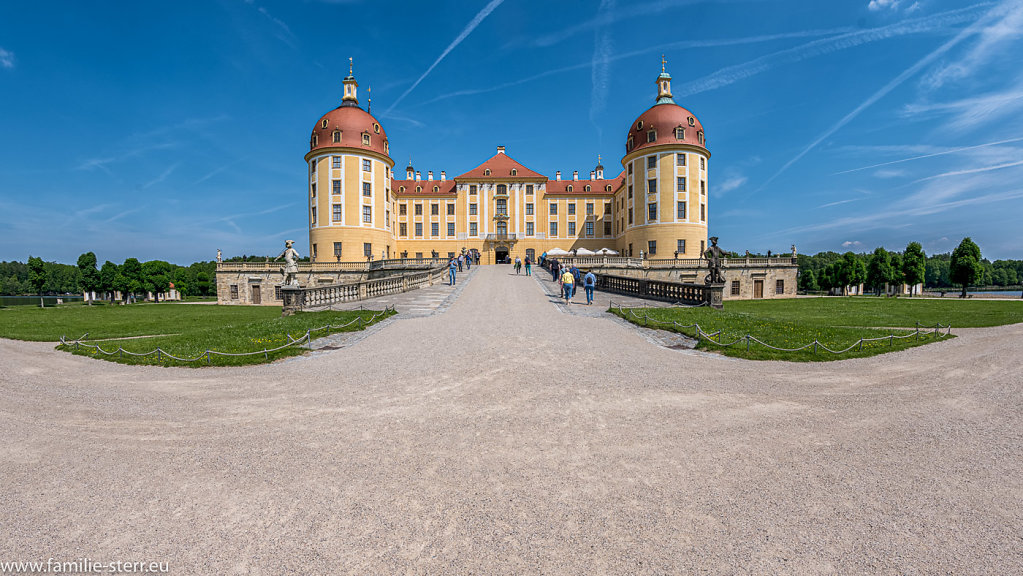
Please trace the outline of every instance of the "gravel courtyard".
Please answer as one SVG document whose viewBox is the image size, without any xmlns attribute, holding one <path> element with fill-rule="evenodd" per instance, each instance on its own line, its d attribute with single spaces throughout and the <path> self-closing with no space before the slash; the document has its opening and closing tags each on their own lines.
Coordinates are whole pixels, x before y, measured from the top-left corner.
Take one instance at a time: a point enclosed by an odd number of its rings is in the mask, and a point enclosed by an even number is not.
<svg viewBox="0 0 1023 576">
<path fill-rule="evenodd" d="M 483 266 L 448 310 L 430 317 L 398 319 L 348 348 L 259 367 L 188 369 L 124 366 L 56 352 L 53 345 L 0 340 L 0 560 L 167 561 L 174 574 L 1023 574 L 1023 325 L 954 331 L 956 339 L 889 355 L 820 364 L 741 361 L 655 346 L 635 330 L 610 319 L 561 313 L 531 277 L 509 275 L 510 266 Z"/>
</svg>

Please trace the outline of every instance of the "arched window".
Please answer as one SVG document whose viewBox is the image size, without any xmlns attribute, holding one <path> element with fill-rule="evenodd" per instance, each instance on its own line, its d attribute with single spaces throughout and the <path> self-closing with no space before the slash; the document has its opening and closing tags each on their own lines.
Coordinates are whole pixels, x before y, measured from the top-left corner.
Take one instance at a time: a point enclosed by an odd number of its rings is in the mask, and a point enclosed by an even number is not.
<svg viewBox="0 0 1023 576">
<path fill-rule="evenodd" d="M 439 191 L 439 186 L 434 186 L 433 188 L 433 192 L 436 193 Z"/>
<path fill-rule="evenodd" d="M 642 130 L 643 128 L 643 123 L 642 121 L 638 121 L 636 130 Z"/>
<path fill-rule="evenodd" d="M 584 190 L 584 191 L 589 192 L 591 191 L 591 186 L 589 185 L 585 185 Z"/>
<path fill-rule="evenodd" d="M 685 136 L 685 129 L 680 126 L 675 128 L 675 135 L 676 139 L 680 140 L 684 140 Z"/>
<path fill-rule="evenodd" d="M 323 119 L 321 123 L 321 127 L 325 129 L 326 128 L 328 127 L 328 121 L 327 119 Z"/>
<path fill-rule="evenodd" d="M 606 185 L 605 187 L 605 191 L 610 192 L 612 191 L 612 186 L 610 185 Z"/>
<path fill-rule="evenodd" d="M 485 169 L 484 174 L 485 176 L 489 176 L 491 175 L 491 171 L 488 167 L 487 169 Z"/>
<path fill-rule="evenodd" d="M 341 135 L 342 135 L 340 130 L 335 130 L 333 133 L 333 143 L 337 143 L 341 142 Z"/>
<path fill-rule="evenodd" d="M 567 185 L 566 187 L 566 191 L 568 192 L 572 192 L 573 190 L 573 186 L 571 185 Z"/>
<path fill-rule="evenodd" d="M 649 130 L 647 133 L 647 141 L 648 143 L 652 143 L 656 141 L 656 131 L 654 130 Z"/>
<path fill-rule="evenodd" d="M 511 168 L 511 174 L 512 176 L 516 176 L 517 174 L 517 169 L 513 168 L 512 170 Z"/>
<path fill-rule="evenodd" d="M 702 146 L 704 143 L 704 133 L 701 131 L 700 131 L 697 133 L 699 142 Z"/>
<path fill-rule="evenodd" d="M 695 126 L 695 118 L 691 116 L 690 115 L 687 119 L 689 126 L 691 126 L 691 127 Z"/>
<path fill-rule="evenodd" d="M 376 123 L 374 123 L 373 126 L 374 133 L 380 134 L 380 125 Z"/>
<path fill-rule="evenodd" d="M 417 186 L 416 188 L 416 192 L 419 193 L 423 192 L 422 191 L 422 187 L 421 186 Z"/>
<path fill-rule="evenodd" d="M 401 186 L 400 185 L 399 190 L 403 194 L 406 190 L 405 186 Z"/>
</svg>

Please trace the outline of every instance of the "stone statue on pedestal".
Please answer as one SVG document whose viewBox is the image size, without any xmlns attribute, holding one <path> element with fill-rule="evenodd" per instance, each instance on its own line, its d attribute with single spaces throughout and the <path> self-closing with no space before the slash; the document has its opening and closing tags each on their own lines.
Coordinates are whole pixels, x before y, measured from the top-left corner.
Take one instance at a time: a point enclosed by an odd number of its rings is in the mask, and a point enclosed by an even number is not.
<svg viewBox="0 0 1023 576">
<path fill-rule="evenodd" d="M 299 285 L 297 278 L 298 270 L 297 261 L 299 257 L 298 252 L 293 248 L 294 240 L 286 240 L 286 247 L 278 257 L 273 261 L 276 261 L 283 257 L 285 261 L 285 265 L 281 270 L 285 278 L 283 284 L 286 286 L 293 286 L 298 287 Z"/>
<path fill-rule="evenodd" d="M 222 253 L 220 249 L 217 249 L 217 254 L 216 261 L 219 263 L 223 262 L 222 261 Z"/>
<path fill-rule="evenodd" d="M 719 237 L 710 237 L 711 246 L 705 252 L 704 256 L 708 261 L 709 273 L 705 279 L 705 284 L 719 284 L 725 282 L 721 269 L 721 259 L 725 253 L 717 244 Z"/>
</svg>

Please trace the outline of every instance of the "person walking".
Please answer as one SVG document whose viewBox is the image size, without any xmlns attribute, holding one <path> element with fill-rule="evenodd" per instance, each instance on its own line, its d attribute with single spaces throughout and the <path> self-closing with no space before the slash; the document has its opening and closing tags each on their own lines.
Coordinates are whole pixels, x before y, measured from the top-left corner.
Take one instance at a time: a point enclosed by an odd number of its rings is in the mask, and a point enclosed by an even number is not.
<svg viewBox="0 0 1023 576">
<path fill-rule="evenodd" d="M 567 305 L 571 305 L 571 299 L 574 294 L 575 279 L 570 270 L 566 269 L 565 270 L 561 277 L 561 282 L 566 304 Z"/>
<path fill-rule="evenodd" d="M 573 287 L 573 296 L 574 298 L 575 290 L 582 281 L 581 274 L 580 270 L 573 264 L 570 269 L 572 275 L 574 280 Z"/>
<path fill-rule="evenodd" d="M 593 301 L 594 291 L 596 282 L 596 278 L 592 271 L 588 271 L 583 278 L 583 284 L 587 301 L 587 305 L 592 305 Z"/>
<path fill-rule="evenodd" d="M 531 276 L 531 259 L 527 256 L 524 262 L 525 266 L 525 270 L 526 276 Z"/>
<path fill-rule="evenodd" d="M 459 272 L 463 271 L 464 255 L 459 254 L 457 258 L 457 267 Z"/>
<path fill-rule="evenodd" d="M 520 258 L 516 256 L 515 261 L 515 271 L 516 275 L 519 275 L 522 267 L 522 262 Z"/>
<path fill-rule="evenodd" d="M 449 285 L 454 287 L 456 279 L 456 273 L 458 266 L 456 258 L 452 257 L 449 262 Z"/>
</svg>

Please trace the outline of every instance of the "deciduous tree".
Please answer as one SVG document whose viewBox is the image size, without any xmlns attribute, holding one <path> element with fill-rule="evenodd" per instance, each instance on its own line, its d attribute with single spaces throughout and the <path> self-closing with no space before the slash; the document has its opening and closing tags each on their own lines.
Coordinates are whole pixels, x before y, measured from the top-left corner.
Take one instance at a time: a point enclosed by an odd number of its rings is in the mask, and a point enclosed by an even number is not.
<svg viewBox="0 0 1023 576">
<path fill-rule="evenodd" d="M 44 305 L 42 290 L 46 283 L 47 279 L 45 265 L 42 259 L 38 257 L 32 257 L 30 256 L 28 260 L 29 276 L 30 282 L 40 297 L 40 306 L 43 307 Z"/>
<path fill-rule="evenodd" d="M 916 285 L 924 281 L 925 277 L 925 267 L 926 257 L 924 252 L 920 243 L 916 242 L 909 242 L 902 257 L 902 271 L 904 282 L 910 285 L 911 289 L 910 296 L 914 295 Z"/>
<path fill-rule="evenodd" d="M 953 283 L 961 285 L 962 289 L 961 297 L 966 299 L 968 286 L 975 283 L 983 273 L 980 248 L 967 236 L 953 252 L 950 261 L 950 277 Z"/>
</svg>

